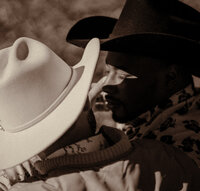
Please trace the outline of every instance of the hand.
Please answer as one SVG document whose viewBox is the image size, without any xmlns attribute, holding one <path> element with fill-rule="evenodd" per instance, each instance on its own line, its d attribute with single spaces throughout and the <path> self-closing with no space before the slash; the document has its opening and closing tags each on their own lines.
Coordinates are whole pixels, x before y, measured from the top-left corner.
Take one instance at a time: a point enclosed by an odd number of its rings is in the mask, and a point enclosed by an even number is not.
<svg viewBox="0 0 200 191">
<path fill-rule="evenodd" d="M 29 161 L 27 161 L 23 163 L 11 168 L 7 169 L 4 170 L 4 176 L 6 176 L 10 181 L 11 185 L 17 182 L 22 181 L 26 179 L 26 177 L 32 176 L 32 169 L 31 165 Z"/>
<path fill-rule="evenodd" d="M 92 108 L 95 102 L 97 97 L 102 90 L 102 88 L 104 85 L 104 83 L 107 77 L 105 76 L 103 77 L 96 83 L 91 84 L 91 88 L 88 94 L 90 106 L 90 108 Z"/>
<path fill-rule="evenodd" d="M 23 181 L 32 176 L 34 176 L 34 172 L 35 172 L 33 164 L 37 161 L 42 159 L 40 157 L 36 155 L 30 159 L 22 163 L 11 168 L 10 168 L 0 171 L 0 191 L 2 190 L 6 190 L 10 189 L 12 185 L 18 182 L 19 182 Z"/>
<path fill-rule="evenodd" d="M 61 149 L 67 145 L 69 145 L 76 142 L 89 137 L 89 136 L 93 136 L 96 130 L 96 122 L 95 117 L 91 109 L 94 103 L 96 98 L 101 91 L 106 77 L 102 77 L 97 83 L 91 85 L 91 88 L 88 94 L 88 98 L 86 102 L 83 110 L 73 125 L 71 129 L 73 129 L 72 131 L 68 131 L 53 144 L 47 148 L 44 152 L 47 158 L 48 157 L 53 156 L 53 153 L 59 149 Z M 62 151 L 59 152 L 63 153 Z"/>
</svg>

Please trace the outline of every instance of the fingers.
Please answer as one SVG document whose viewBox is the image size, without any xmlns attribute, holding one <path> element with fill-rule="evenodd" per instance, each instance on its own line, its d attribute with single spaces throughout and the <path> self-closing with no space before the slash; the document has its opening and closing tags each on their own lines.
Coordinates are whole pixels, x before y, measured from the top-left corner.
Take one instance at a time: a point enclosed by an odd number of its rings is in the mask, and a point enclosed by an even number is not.
<svg viewBox="0 0 200 191">
<path fill-rule="evenodd" d="M 140 167 L 138 163 L 137 165 L 136 163 L 135 168 L 133 171 L 133 176 L 134 190 L 138 190 L 139 181 L 140 175 Z"/>
<path fill-rule="evenodd" d="M 31 166 L 34 166 L 34 163 L 38 161 L 41 161 L 43 159 L 41 158 L 46 158 L 46 156 L 44 152 L 41 152 L 39 157 L 39 155 L 36 155 L 30 159 L 29 160 L 30 164 L 31 162 Z"/>
<path fill-rule="evenodd" d="M 3 190 L 1 191 L 6 191 L 10 189 L 11 187 L 11 182 L 8 177 L 5 170 L 1 170 L 0 173 L 0 191 Z"/>
<path fill-rule="evenodd" d="M 25 170 L 22 165 L 18 165 L 16 166 L 16 170 L 17 176 L 19 181 L 21 181 L 25 180 Z"/>
<path fill-rule="evenodd" d="M 104 83 L 107 77 L 105 76 L 103 77 L 96 83 L 91 85 L 91 90 L 90 90 L 88 95 L 90 104 L 91 106 L 92 107 L 94 103 L 96 98 L 101 91 L 102 91 L 102 87 L 104 86 Z"/>
<path fill-rule="evenodd" d="M 188 189 L 187 190 L 188 186 L 188 183 L 183 183 L 183 186 L 181 190 L 179 191 L 187 191 Z"/>
<path fill-rule="evenodd" d="M 127 176 L 127 181 L 128 183 L 126 189 L 126 190 L 133 191 L 138 191 L 139 182 L 140 178 L 141 171 L 140 170 L 140 166 L 139 164 L 135 164 L 134 168 L 131 167 L 133 166 L 129 166 L 129 168 L 127 170 L 127 174 L 129 174 L 128 178 Z"/>
<path fill-rule="evenodd" d="M 24 161 L 26 162 L 22 163 L 22 165 L 25 170 L 28 174 L 28 176 L 33 176 L 33 167 L 30 162 L 31 161 Z"/>
<path fill-rule="evenodd" d="M 27 179 L 28 177 L 33 176 L 33 170 L 34 172 L 33 168 L 34 168 L 30 161 L 26 161 L 21 164 L 16 166 L 17 176 L 18 174 L 18 180 L 23 181 Z"/>
<path fill-rule="evenodd" d="M 5 172 L 6 176 L 7 176 L 11 183 L 12 184 L 17 183 L 15 182 L 23 181 L 27 178 L 31 176 L 33 176 L 33 167 L 29 161 L 25 161 L 25 162 L 12 168 L 6 169 Z"/>
<path fill-rule="evenodd" d="M 158 171 L 154 173 L 155 175 L 155 187 L 154 191 L 160 191 L 161 184 L 162 182 L 162 178 L 161 173 L 162 172 Z"/>
<path fill-rule="evenodd" d="M 14 184 L 18 182 L 26 180 L 28 177 L 33 176 L 34 172 L 35 172 L 34 168 L 33 163 L 42 159 L 38 156 L 34 156 L 34 157 L 29 160 L 31 161 L 26 161 L 21 164 L 17 165 L 17 166 L 0 171 L 0 191 L 3 190 L 8 190 Z"/>
<path fill-rule="evenodd" d="M 12 184 L 13 184 L 17 182 L 18 181 L 18 177 L 17 172 L 15 166 L 14 168 L 10 168 L 5 170 L 5 175 L 9 180 L 11 185 Z"/>
</svg>

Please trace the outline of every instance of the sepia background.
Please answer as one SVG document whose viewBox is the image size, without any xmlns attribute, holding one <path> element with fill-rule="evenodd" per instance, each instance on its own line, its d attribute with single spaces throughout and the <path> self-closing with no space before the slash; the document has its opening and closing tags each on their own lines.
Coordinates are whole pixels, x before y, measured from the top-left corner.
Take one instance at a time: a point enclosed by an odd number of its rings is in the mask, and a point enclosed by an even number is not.
<svg viewBox="0 0 200 191">
<path fill-rule="evenodd" d="M 9 46 L 19 37 L 25 36 L 33 38 L 40 41 L 44 43 L 48 46 L 70 65 L 74 65 L 80 60 L 83 50 L 70 44 L 65 41 L 66 35 L 71 26 L 80 19 L 89 16 L 99 15 L 103 15 L 113 17 L 118 17 L 125 2 L 125 0 L 28 0 L 0 0 L 0 49 Z M 95 78 L 94 80 L 98 80 L 102 73 L 104 61 L 104 56 L 102 55 L 99 60 L 98 69 L 97 67 Z M 200 11 L 200 0 L 182 0 L 196 9 Z"/>
</svg>

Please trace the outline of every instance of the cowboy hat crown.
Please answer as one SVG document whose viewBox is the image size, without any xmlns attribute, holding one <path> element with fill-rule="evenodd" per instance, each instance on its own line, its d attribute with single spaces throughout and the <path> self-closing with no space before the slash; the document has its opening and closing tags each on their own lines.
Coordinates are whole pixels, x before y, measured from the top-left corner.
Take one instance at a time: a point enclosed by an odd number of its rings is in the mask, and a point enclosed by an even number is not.
<svg viewBox="0 0 200 191">
<path fill-rule="evenodd" d="M 101 16 L 96 16 L 83 19 L 76 23 L 70 30 L 67 36 L 67 41 L 83 48 L 91 37 L 99 37 L 101 41 L 101 50 L 123 52 L 127 52 L 141 54 L 153 55 L 169 57 L 177 57 L 179 58 L 184 56 L 186 60 L 189 60 L 195 64 L 200 60 L 199 56 L 200 48 L 200 13 L 194 9 L 177 0 L 127 0 L 119 18 L 117 19 Z M 192 72 L 200 75 L 195 66 Z"/>
</svg>

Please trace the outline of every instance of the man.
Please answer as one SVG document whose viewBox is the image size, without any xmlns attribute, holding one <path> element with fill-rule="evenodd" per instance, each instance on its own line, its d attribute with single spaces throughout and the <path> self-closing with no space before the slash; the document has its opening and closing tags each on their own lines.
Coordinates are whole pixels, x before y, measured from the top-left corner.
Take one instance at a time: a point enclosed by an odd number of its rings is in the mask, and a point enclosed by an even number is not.
<svg viewBox="0 0 200 191">
<path fill-rule="evenodd" d="M 199 95 L 196 94 L 192 79 L 192 75 L 200 76 L 199 58 L 200 46 L 200 13 L 188 6 L 176 0 L 165 1 L 153 0 L 127 0 L 120 16 L 118 20 L 111 18 L 99 16 L 83 19 L 73 26 L 67 37 L 68 41 L 76 45 L 83 47 L 87 40 L 93 36 L 101 37 L 101 49 L 108 51 L 106 62 L 108 70 L 107 79 L 102 90 L 107 93 L 106 98 L 114 120 L 120 123 L 125 123 L 124 130 L 128 134 L 130 139 L 141 139 L 146 138 L 155 139 L 173 145 L 186 153 L 200 166 L 200 142 Z"/>
<path fill-rule="evenodd" d="M 145 190 L 178 190 L 199 190 L 199 177 L 200 171 L 190 158 L 183 153 L 174 148 L 156 141 L 146 140 L 129 142 L 128 138 L 119 130 L 109 127 L 103 127 L 99 133 L 95 134 L 95 127 L 91 113 L 86 111 L 81 112 L 86 102 L 87 95 L 94 71 L 99 51 L 99 41 L 96 39 L 92 39 L 87 46 L 80 62 L 72 68 L 68 65 L 47 47 L 43 44 L 32 39 L 23 37 L 16 40 L 12 46 L 0 51 L 1 64 L 0 97 L 0 102 L 1 106 L 0 111 L 1 119 L 0 142 L 0 167 L 1 171 L 0 182 L 0 190 L 24 191 L 49 190 L 91 190 Z M 91 91 L 89 99 L 92 103 Z M 93 95 L 97 94 L 93 90 Z"/>
</svg>

